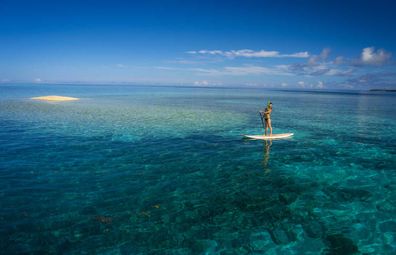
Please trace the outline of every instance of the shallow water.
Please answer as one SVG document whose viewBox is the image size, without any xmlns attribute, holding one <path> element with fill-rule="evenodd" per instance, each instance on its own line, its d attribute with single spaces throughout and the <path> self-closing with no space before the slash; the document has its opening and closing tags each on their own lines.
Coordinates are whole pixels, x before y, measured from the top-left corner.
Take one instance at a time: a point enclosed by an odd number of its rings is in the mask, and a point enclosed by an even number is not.
<svg viewBox="0 0 396 255">
<path fill-rule="evenodd" d="M 396 96 L 391 94 L 294 92 L 253 89 L 231 89 L 74 85 L 0 85 L 0 249 L 7 254 L 33 253 L 144 254 L 321 254 L 396 254 Z M 269 98 L 274 102 L 273 121 L 274 133 L 295 132 L 293 139 L 268 142 L 242 140 L 241 134 L 258 134 L 262 132 L 260 119 L 257 112 Z M 50 94 L 81 97 L 81 101 L 56 103 L 31 101 L 30 97 Z"/>
</svg>

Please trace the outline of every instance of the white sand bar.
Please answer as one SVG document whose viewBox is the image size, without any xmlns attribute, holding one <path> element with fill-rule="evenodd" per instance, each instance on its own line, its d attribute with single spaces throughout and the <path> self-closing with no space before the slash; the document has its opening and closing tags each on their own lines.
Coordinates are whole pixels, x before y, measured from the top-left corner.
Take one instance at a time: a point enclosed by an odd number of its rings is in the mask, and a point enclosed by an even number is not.
<svg viewBox="0 0 396 255">
<path fill-rule="evenodd" d="M 30 98 L 34 100 L 51 101 L 72 101 L 79 100 L 79 98 L 69 97 L 60 96 L 54 95 L 50 95 L 48 96 L 34 97 Z"/>
</svg>

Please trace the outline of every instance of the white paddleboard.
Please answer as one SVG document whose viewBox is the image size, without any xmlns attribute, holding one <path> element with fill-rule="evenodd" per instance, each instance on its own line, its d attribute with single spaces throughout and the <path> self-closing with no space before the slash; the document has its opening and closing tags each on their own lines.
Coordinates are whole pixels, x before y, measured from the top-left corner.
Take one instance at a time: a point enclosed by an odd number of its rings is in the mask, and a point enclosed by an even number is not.
<svg viewBox="0 0 396 255">
<path fill-rule="evenodd" d="M 264 136 L 266 135 L 244 135 L 245 138 L 260 140 L 264 140 L 281 139 L 290 137 L 294 135 L 293 133 L 285 133 L 283 134 L 275 134 Z"/>
</svg>

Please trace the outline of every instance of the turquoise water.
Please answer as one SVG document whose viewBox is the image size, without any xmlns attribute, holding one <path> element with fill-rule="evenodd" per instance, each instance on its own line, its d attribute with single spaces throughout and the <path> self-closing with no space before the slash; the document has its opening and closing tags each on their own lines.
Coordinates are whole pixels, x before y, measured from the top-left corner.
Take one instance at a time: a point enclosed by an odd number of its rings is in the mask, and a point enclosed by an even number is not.
<svg viewBox="0 0 396 255">
<path fill-rule="evenodd" d="M 0 250 L 6 254 L 41 254 L 45 253 L 84 254 L 396 254 L 396 96 L 391 94 L 339 92 L 333 93 L 278 91 L 254 89 L 231 89 L 74 85 L 0 85 Z M 270 142 L 241 140 L 241 134 L 258 134 L 262 132 L 258 110 L 263 107 L 269 97 L 275 103 L 272 118 L 275 133 L 294 132 L 294 138 Z M 29 97 L 52 94 L 81 97 L 81 101 L 54 103 L 32 101 Z"/>
</svg>

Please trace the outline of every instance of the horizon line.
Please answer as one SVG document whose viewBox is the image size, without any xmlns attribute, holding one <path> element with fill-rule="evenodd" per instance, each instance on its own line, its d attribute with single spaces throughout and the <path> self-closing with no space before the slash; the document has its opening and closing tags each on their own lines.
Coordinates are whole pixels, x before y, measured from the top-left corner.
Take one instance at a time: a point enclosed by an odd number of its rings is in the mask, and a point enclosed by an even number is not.
<svg viewBox="0 0 396 255">
<path fill-rule="evenodd" d="M 151 83 L 129 82 L 59 82 L 47 82 L 43 81 L 41 82 L 37 82 L 15 81 L 13 82 L 0 82 L 0 86 L 5 85 L 67 85 L 84 85 L 91 86 L 89 85 L 110 86 L 126 86 L 149 87 L 172 87 L 189 88 L 230 89 L 262 89 L 266 90 L 289 91 L 324 92 L 350 91 L 357 92 L 367 92 L 375 90 L 381 91 L 382 90 L 390 90 L 387 88 L 369 88 L 365 89 L 349 88 L 299 88 L 298 86 L 292 87 L 284 87 L 268 86 L 260 85 L 262 86 L 243 85 L 237 84 L 233 85 L 227 84 L 221 85 L 217 84 L 211 85 L 196 85 L 193 83 Z"/>
</svg>

